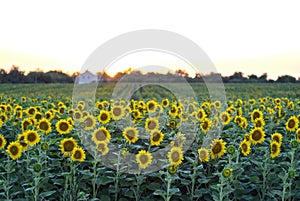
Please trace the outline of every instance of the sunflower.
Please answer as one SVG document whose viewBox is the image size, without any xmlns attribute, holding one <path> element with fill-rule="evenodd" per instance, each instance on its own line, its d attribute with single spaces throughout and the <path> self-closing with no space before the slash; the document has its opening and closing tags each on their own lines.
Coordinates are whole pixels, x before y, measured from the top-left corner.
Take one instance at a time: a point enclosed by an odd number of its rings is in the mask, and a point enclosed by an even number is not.
<svg viewBox="0 0 300 201">
<path fill-rule="evenodd" d="M 107 143 L 104 141 L 100 141 L 96 143 L 96 150 L 99 151 L 102 155 L 106 155 L 109 151 L 109 149 Z"/>
<path fill-rule="evenodd" d="M 38 121 L 41 119 L 42 119 L 42 114 L 40 112 L 36 112 L 33 116 L 34 119 Z"/>
<path fill-rule="evenodd" d="M 265 139 L 265 134 L 263 130 L 261 129 L 263 128 L 255 128 L 251 130 L 250 133 L 250 141 L 254 144 L 262 143 Z"/>
<path fill-rule="evenodd" d="M 148 167 L 152 162 L 152 158 L 153 158 L 151 154 L 151 153 L 148 152 L 144 150 L 140 150 L 136 156 L 136 161 L 138 164 L 140 168 L 144 169 Z"/>
<path fill-rule="evenodd" d="M 179 132 L 176 136 L 174 140 L 171 142 L 171 146 L 174 147 L 179 147 L 181 148 L 186 140 L 186 138 L 183 134 Z"/>
<path fill-rule="evenodd" d="M 261 111 L 257 109 L 254 109 L 252 113 L 251 114 L 251 121 L 254 122 L 256 122 L 254 121 L 258 118 L 263 118 L 263 115 Z"/>
<path fill-rule="evenodd" d="M 179 147 L 172 147 L 170 151 L 168 153 L 168 158 L 170 165 L 175 166 L 177 166 L 182 163 L 183 157 L 183 153 L 181 148 Z"/>
<path fill-rule="evenodd" d="M 169 166 L 168 172 L 171 174 L 175 174 L 177 171 L 177 167 L 173 165 Z"/>
<path fill-rule="evenodd" d="M 229 177 L 231 174 L 233 170 L 230 168 L 224 168 L 222 174 L 224 177 Z"/>
<path fill-rule="evenodd" d="M 163 141 L 164 135 L 161 131 L 157 130 L 153 130 L 150 135 L 150 138 L 151 146 L 159 146 L 162 141 Z"/>
<path fill-rule="evenodd" d="M 25 141 L 25 135 L 26 135 L 24 132 L 23 134 L 19 134 L 18 137 L 18 141 L 22 147 L 22 150 L 25 151 L 28 149 L 28 145 Z"/>
<path fill-rule="evenodd" d="M 220 109 L 222 105 L 220 101 L 218 101 L 218 100 L 213 103 L 213 105 L 216 107 L 214 108 Z"/>
<path fill-rule="evenodd" d="M 133 119 L 137 119 L 142 118 L 142 115 L 140 111 L 138 110 L 132 110 L 131 114 L 133 118 Z"/>
<path fill-rule="evenodd" d="M 265 122 L 263 118 L 256 118 L 254 122 L 254 127 L 259 128 L 263 128 L 265 126 Z"/>
<path fill-rule="evenodd" d="M 123 134 L 122 134 L 128 143 L 134 143 L 138 140 L 139 134 L 138 130 L 136 128 L 132 127 L 126 127 L 123 132 Z"/>
<path fill-rule="evenodd" d="M 273 141 L 272 143 L 271 141 L 270 148 L 270 152 L 271 158 L 273 158 L 277 157 L 280 153 L 280 144 L 275 141 Z"/>
<path fill-rule="evenodd" d="M 300 128 L 296 130 L 296 137 L 299 142 L 300 142 Z"/>
<path fill-rule="evenodd" d="M 226 147 L 225 147 L 227 143 L 225 142 L 221 139 L 217 139 L 213 140 L 213 141 L 210 146 L 211 146 L 210 152 L 211 156 L 212 159 L 219 158 L 221 158 L 226 152 Z"/>
<path fill-rule="evenodd" d="M 31 146 L 33 146 L 38 143 L 40 142 L 40 136 L 36 131 L 32 130 L 28 130 L 23 134 L 25 134 L 24 139 L 25 143 Z"/>
<path fill-rule="evenodd" d="M 81 147 L 75 147 L 72 152 L 71 159 L 74 161 L 82 162 L 84 161 L 86 157 L 85 152 Z"/>
<path fill-rule="evenodd" d="M 45 114 L 45 118 L 49 120 L 53 119 L 54 116 L 52 112 L 51 111 L 47 111 Z"/>
<path fill-rule="evenodd" d="M 156 101 L 152 100 L 148 101 L 146 104 L 146 108 L 149 113 L 151 113 L 155 112 L 158 105 L 158 103 Z"/>
<path fill-rule="evenodd" d="M 169 113 L 170 116 L 174 117 L 178 114 L 178 110 L 177 106 L 173 104 L 171 107 L 171 108 L 168 113 Z"/>
<path fill-rule="evenodd" d="M 220 119 L 223 125 L 225 125 L 229 124 L 231 119 L 229 113 L 225 111 L 226 112 L 222 112 L 219 116 Z"/>
<path fill-rule="evenodd" d="M 242 116 L 237 115 L 234 119 L 234 122 L 239 125 L 242 121 Z"/>
<path fill-rule="evenodd" d="M 113 106 L 111 109 L 111 113 L 112 119 L 116 120 L 120 120 L 124 115 L 125 114 L 124 112 L 124 108 L 121 106 Z"/>
<path fill-rule="evenodd" d="M 35 114 L 36 110 L 36 108 L 31 106 L 31 107 L 28 108 L 27 111 L 26 111 L 29 116 L 33 116 Z"/>
<path fill-rule="evenodd" d="M 242 153 L 244 156 L 248 156 L 251 150 L 250 143 L 250 141 L 244 140 L 240 143 L 240 148 Z"/>
<path fill-rule="evenodd" d="M 82 116 L 82 112 L 78 110 L 75 110 L 73 114 L 75 120 L 81 120 Z"/>
<path fill-rule="evenodd" d="M 198 111 L 193 113 L 193 114 L 197 120 L 201 121 L 200 122 L 204 120 L 206 118 L 206 114 L 204 110 L 205 109 L 199 109 Z"/>
<path fill-rule="evenodd" d="M 198 150 L 198 157 L 201 163 L 202 162 L 208 162 L 209 160 L 209 150 L 205 148 L 201 148 L 199 149 Z"/>
<path fill-rule="evenodd" d="M 157 119 L 155 118 L 147 118 L 145 123 L 145 127 L 146 131 L 150 132 L 159 128 L 159 123 Z"/>
<path fill-rule="evenodd" d="M 277 142 L 280 146 L 282 143 L 282 135 L 279 133 L 274 133 L 274 135 L 273 133 L 271 137 L 272 141 L 273 141 Z"/>
<path fill-rule="evenodd" d="M 291 116 L 286 123 L 286 129 L 291 132 L 294 132 L 298 127 L 299 121 L 297 117 L 295 116 Z"/>
<path fill-rule="evenodd" d="M 110 132 L 104 127 L 103 126 L 95 130 L 94 131 L 92 135 L 92 140 L 96 145 L 99 142 L 104 142 L 109 143 L 111 138 Z"/>
<path fill-rule="evenodd" d="M 109 112 L 105 110 L 101 110 L 99 116 L 98 117 L 98 121 L 103 124 L 107 124 L 110 120 L 111 116 L 110 118 L 110 113 Z"/>
<path fill-rule="evenodd" d="M 70 132 L 73 128 L 72 124 L 71 126 L 70 124 L 67 120 L 63 119 L 59 120 L 56 124 L 56 129 L 58 132 L 58 133 L 62 134 L 66 134 Z"/>
<path fill-rule="evenodd" d="M 95 128 L 96 123 L 96 119 L 93 117 L 95 116 L 89 115 L 83 118 L 85 119 L 83 119 L 84 125 L 84 129 L 87 130 L 91 130 Z"/>
<path fill-rule="evenodd" d="M 47 134 L 50 132 L 51 132 L 52 128 L 51 129 L 51 124 L 49 120 L 45 118 L 43 118 L 39 121 L 38 125 L 38 129 L 43 132 Z"/>
<path fill-rule="evenodd" d="M 1 133 L 0 135 L 0 150 L 4 148 L 7 142 L 3 135 Z"/>
<path fill-rule="evenodd" d="M 212 123 L 210 119 L 207 118 L 206 117 L 200 125 L 201 130 L 206 133 L 207 132 L 211 129 L 212 125 Z"/>
<path fill-rule="evenodd" d="M 13 160 L 15 160 L 21 157 L 22 153 L 22 147 L 19 142 L 15 141 L 16 142 L 11 142 L 8 146 L 6 151 Z"/>
<path fill-rule="evenodd" d="M 77 142 L 72 138 L 74 137 L 69 137 L 71 138 L 65 138 L 60 141 L 61 152 L 65 155 L 63 156 L 71 156 L 72 152 L 74 149 L 75 148 L 77 147 Z"/>
<path fill-rule="evenodd" d="M 161 105 L 164 107 L 168 107 L 169 105 L 169 100 L 166 98 L 162 100 Z"/>
</svg>

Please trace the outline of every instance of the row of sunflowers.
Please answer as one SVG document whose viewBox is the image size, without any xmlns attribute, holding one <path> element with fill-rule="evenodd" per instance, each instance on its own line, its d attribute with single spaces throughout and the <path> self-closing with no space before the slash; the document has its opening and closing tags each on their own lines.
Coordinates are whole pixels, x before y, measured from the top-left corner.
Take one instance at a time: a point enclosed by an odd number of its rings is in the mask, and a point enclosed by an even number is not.
<svg viewBox="0 0 300 201">
<path fill-rule="evenodd" d="M 299 172 L 298 142 L 300 141 L 299 115 L 300 99 L 266 97 L 257 99 L 241 100 L 243 99 L 229 100 L 226 104 L 219 101 L 204 101 L 200 102 L 185 100 L 154 99 L 148 100 L 99 100 L 94 103 L 89 100 L 72 101 L 68 98 L 59 100 L 49 96 L 36 98 L 0 96 L 0 153 L 1 157 L 0 172 L 0 198 L 8 200 L 147 200 L 251 200 L 255 199 L 268 200 L 296 200 L 300 197 L 298 176 Z"/>
</svg>

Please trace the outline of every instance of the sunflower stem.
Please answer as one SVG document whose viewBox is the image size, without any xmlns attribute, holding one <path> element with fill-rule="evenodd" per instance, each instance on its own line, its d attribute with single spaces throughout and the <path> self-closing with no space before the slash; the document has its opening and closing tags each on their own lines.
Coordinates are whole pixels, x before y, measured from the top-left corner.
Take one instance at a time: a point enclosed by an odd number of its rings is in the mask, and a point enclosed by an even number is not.
<svg viewBox="0 0 300 201">
<path fill-rule="evenodd" d="M 167 190 L 166 201 L 170 201 L 172 196 L 171 194 L 170 196 L 170 190 L 172 179 L 171 175 L 167 170 Z"/>
</svg>

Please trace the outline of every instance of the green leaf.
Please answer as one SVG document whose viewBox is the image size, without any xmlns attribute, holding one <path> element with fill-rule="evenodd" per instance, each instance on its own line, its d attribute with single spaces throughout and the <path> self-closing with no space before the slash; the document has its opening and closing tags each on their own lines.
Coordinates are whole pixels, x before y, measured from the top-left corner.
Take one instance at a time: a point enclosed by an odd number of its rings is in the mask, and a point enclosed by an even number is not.
<svg viewBox="0 0 300 201">
<path fill-rule="evenodd" d="M 48 192 L 44 192 L 39 195 L 44 198 L 49 196 L 55 193 L 57 191 L 46 191 Z"/>
</svg>

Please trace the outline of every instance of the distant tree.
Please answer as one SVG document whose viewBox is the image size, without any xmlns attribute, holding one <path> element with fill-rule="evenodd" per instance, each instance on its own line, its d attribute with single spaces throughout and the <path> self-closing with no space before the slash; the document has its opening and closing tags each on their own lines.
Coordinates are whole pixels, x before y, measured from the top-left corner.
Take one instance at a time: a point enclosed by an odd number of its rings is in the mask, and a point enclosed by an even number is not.
<svg viewBox="0 0 300 201">
<path fill-rule="evenodd" d="M 296 82 L 296 78 L 289 75 L 285 75 L 283 76 L 279 76 L 277 80 L 276 81 L 276 82 L 283 83 L 295 83 Z"/>
<path fill-rule="evenodd" d="M 20 71 L 18 66 L 13 65 L 10 70 L 8 74 L 7 73 L 7 78 L 9 83 L 23 83 L 25 80 L 25 76 L 24 71 Z"/>
<path fill-rule="evenodd" d="M 258 78 L 259 82 L 267 82 L 267 73 L 264 73 Z"/>
<path fill-rule="evenodd" d="M 247 77 L 251 80 L 257 80 L 258 79 L 257 75 L 253 74 L 252 74 Z"/>
<path fill-rule="evenodd" d="M 243 77 L 243 73 L 241 72 L 235 72 L 233 75 L 229 76 L 229 82 L 243 82 L 245 78 Z"/>
<path fill-rule="evenodd" d="M 175 72 L 175 74 L 181 77 L 189 77 L 189 75 L 185 70 L 181 69 L 177 69 Z"/>
<path fill-rule="evenodd" d="M 7 73 L 4 69 L 0 69 L 0 83 L 7 83 L 8 82 L 7 77 Z"/>
</svg>

